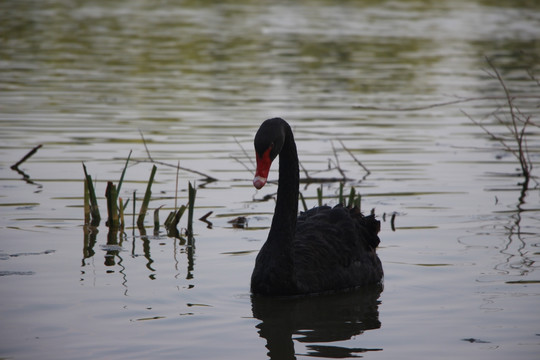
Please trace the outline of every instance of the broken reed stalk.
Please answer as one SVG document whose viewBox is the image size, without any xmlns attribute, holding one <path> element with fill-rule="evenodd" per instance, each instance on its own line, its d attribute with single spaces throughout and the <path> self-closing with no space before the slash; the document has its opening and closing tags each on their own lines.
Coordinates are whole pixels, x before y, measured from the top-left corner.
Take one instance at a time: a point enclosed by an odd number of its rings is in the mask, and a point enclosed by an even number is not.
<svg viewBox="0 0 540 360">
<path fill-rule="evenodd" d="M 307 205 L 304 197 L 302 193 L 300 192 L 299 191 L 299 196 L 303 206 L 304 211 L 305 211 L 309 210 L 307 209 Z"/>
<path fill-rule="evenodd" d="M 118 204 L 119 204 L 118 208 L 119 212 L 119 227 L 120 231 L 123 231 L 125 227 L 124 212 L 124 207 L 127 206 L 127 202 L 129 202 L 129 198 L 125 205 L 124 206 L 122 197 L 119 197 L 118 200 Z"/>
<path fill-rule="evenodd" d="M 11 169 L 16 170 L 18 169 L 19 165 L 20 165 L 37 152 L 37 150 L 41 148 L 43 144 L 39 144 L 32 149 L 20 160 L 16 163 L 11 166 Z"/>
<path fill-rule="evenodd" d="M 85 176 L 85 181 L 87 186 L 88 194 L 90 205 L 90 209 L 91 219 L 90 224 L 94 226 L 98 226 L 101 219 L 94 188 L 91 176 L 87 172 L 86 165 L 82 163 Z"/>
<path fill-rule="evenodd" d="M 131 149 L 126 160 L 126 162 L 121 174 L 120 180 L 119 180 L 117 188 L 117 197 L 119 196 L 123 182 L 123 181 L 128 164 L 132 153 L 132 151 Z"/>
<path fill-rule="evenodd" d="M 396 213 L 394 212 L 391 217 L 391 227 L 392 231 L 396 231 L 395 224 Z"/>
<path fill-rule="evenodd" d="M 148 207 L 151 195 L 151 188 L 157 168 L 155 165 L 153 165 L 149 181 L 148 182 L 146 190 L 141 207 L 137 221 L 137 224 L 139 228 L 143 227 L 144 221 L 145 216 L 148 209 Z"/>
<path fill-rule="evenodd" d="M 333 152 L 335 159 L 336 164 L 336 168 L 341 175 L 344 180 L 347 179 L 345 172 L 341 169 L 339 158 L 335 147 L 333 141 L 331 141 L 331 144 Z"/>
<path fill-rule="evenodd" d="M 211 176 L 193 169 L 186 168 L 160 161 L 154 160 L 151 155 L 149 150 L 145 139 L 141 130 L 139 128 L 139 132 L 145 148 L 149 162 L 161 165 L 175 168 L 179 169 L 196 174 L 200 175 L 200 176 L 204 177 L 206 182 L 212 182 L 217 181 L 217 179 Z M 142 160 L 143 161 L 140 160 L 136 162 L 146 162 L 148 161 Z"/>
<path fill-rule="evenodd" d="M 317 187 L 317 192 L 318 206 L 322 206 L 323 196 L 323 192 L 322 183 L 318 189 Z"/>
<path fill-rule="evenodd" d="M 160 225 L 159 218 L 159 211 L 162 206 L 160 206 L 154 210 L 154 233 L 155 235 L 159 234 L 159 229 Z"/>
<path fill-rule="evenodd" d="M 151 162 L 153 162 L 153 160 L 150 153 L 146 143 L 146 141 L 142 132 L 140 129 L 138 129 L 146 151 L 148 157 Z"/>
<path fill-rule="evenodd" d="M 133 207 L 132 218 L 132 222 L 133 232 L 135 228 L 135 223 L 136 205 L 136 190 L 134 190 L 133 193 Z"/>
<path fill-rule="evenodd" d="M 339 140 L 340 143 L 342 147 L 353 159 L 360 167 L 362 167 L 366 174 L 363 178 L 364 179 L 369 175 L 371 174 L 370 170 L 360 161 L 359 161 L 353 153 L 344 145 L 343 141 Z"/>
<path fill-rule="evenodd" d="M 117 201 L 117 191 L 115 186 L 112 181 L 108 181 L 105 196 L 107 200 L 108 219 L 106 224 L 112 229 L 117 229 L 119 226 L 118 208 Z"/>
<path fill-rule="evenodd" d="M 253 161 L 251 156 L 249 156 L 247 152 L 241 144 L 237 139 L 238 138 L 234 137 L 233 138 L 238 146 L 239 146 L 243 153 L 246 158 L 250 161 L 252 168 L 255 168 L 255 163 Z"/>
<path fill-rule="evenodd" d="M 88 186 L 86 178 L 84 181 L 84 224 L 87 225 L 90 223 L 90 203 L 89 201 Z"/>
<path fill-rule="evenodd" d="M 344 201 L 343 192 L 344 184 L 342 181 L 340 184 L 339 190 L 339 194 L 338 203 L 344 205 Z"/>
<path fill-rule="evenodd" d="M 354 205 L 356 193 L 356 191 L 354 187 L 351 187 L 351 188 L 348 200 L 347 207 L 353 207 Z"/>
<path fill-rule="evenodd" d="M 165 227 L 169 230 L 173 228 L 176 228 L 181 218 L 187 207 L 185 205 L 181 205 L 179 209 L 176 211 L 172 211 L 167 218 L 164 224 Z"/>
<path fill-rule="evenodd" d="M 180 168 L 180 162 L 178 159 L 177 168 L 176 176 L 175 191 L 175 200 L 174 211 L 176 212 L 177 207 L 178 191 L 179 172 Z"/>
<path fill-rule="evenodd" d="M 200 218 L 198 219 L 201 221 L 209 223 L 208 218 L 212 213 L 213 215 L 213 211 L 210 211 L 208 212 Z"/>
<path fill-rule="evenodd" d="M 178 210 L 175 215 L 174 219 L 174 223 L 173 223 L 175 227 L 176 227 L 185 211 L 188 208 L 184 205 L 182 205 Z"/>
<path fill-rule="evenodd" d="M 188 216 L 187 233 L 189 236 L 193 235 L 193 221 L 194 205 L 197 191 L 192 185 L 190 181 L 188 184 L 189 188 L 188 189 L 188 196 L 189 200 L 188 207 Z"/>
</svg>

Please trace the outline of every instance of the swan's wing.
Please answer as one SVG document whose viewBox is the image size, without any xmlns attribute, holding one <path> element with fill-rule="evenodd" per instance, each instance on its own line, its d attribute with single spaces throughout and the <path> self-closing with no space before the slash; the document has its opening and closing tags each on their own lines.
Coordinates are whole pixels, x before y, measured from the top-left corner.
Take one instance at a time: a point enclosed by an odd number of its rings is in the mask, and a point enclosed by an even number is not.
<svg viewBox="0 0 540 360">
<path fill-rule="evenodd" d="M 293 247 L 296 277 L 300 287 L 305 286 L 320 288 L 320 292 L 326 289 L 335 289 L 353 287 L 380 280 L 382 276 L 382 266 L 374 250 L 380 242 L 377 234 L 379 230 L 379 222 L 372 216 L 362 216 L 359 211 L 338 205 L 333 208 L 325 206 L 312 209 L 300 215 L 298 219 L 295 239 L 293 243 Z"/>
</svg>

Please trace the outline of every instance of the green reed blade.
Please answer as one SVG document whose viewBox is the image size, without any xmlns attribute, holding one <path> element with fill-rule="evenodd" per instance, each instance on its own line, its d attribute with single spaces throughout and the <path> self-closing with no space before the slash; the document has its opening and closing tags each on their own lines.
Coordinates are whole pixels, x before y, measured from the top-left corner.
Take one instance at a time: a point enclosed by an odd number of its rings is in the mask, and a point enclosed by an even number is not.
<svg viewBox="0 0 540 360">
<path fill-rule="evenodd" d="M 121 187 L 122 187 L 123 181 L 128 164 L 132 153 L 132 151 L 131 149 L 127 159 L 120 178 L 117 188 L 117 197 L 120 193 Z"/>
<path fill-rule="evenodd" d="M 318 206 L 322 206 L 323 198 L 323 192 L 322 183 L 321 185 L 318 189 L 317 187 L 317 192 Z"/>
<path fill-rule="evenodd" d="M 120 226 L 120 230 L 124 231 L 123 230 L 125 226 L 124 215 L 124 210 L 126 205 L 123 204 L 123 200 L 122 197 L 118 197 L 118 204 Z M 128 200 L 129 202 L 129 199 Z"/>
<path fill-rule="evenodd" d="M 172 221 L 175 215 L 175 212 L 173 211 L 171 211 L 167 217 L 164 223 L 165 228 L 169 228 L 170 224 Z"/>
<path fill-rule="evenodd" d="M 88 192 L 90 204 L 90 210 L 92 219 L 90 224 L 98 226 L 101 219 L 94 187 L 91 176 L 87 172 L 86 165 L 82 163 L 86 181 L 88 188 Z"/>
<path fill-rule="evenodd" d="M 146 213 L 147 212 L 150 199 L 151 195 L 151 186 L 152 186 L 157 168 L 154 164 L 152 170 L 147 186 L 144 198 L 142 203 L 137 222 L 138 227 L 142 227 Z"/>
<path fill-rule="evenodd" d="M 122 210 L 125 211 L 129 203 L 130 200 L 129 197 L 123 205 Z"/>
<path fill-rule="evenodd" d="M 84 182 L 84 224 L 87 225 L 90 223 L 90 209 L 89 196 L 87 179 L 85 177 Z"/>
<path fill-rule="evenodd" d="M 111 228 L 118 228 L 119 222 L 118 214 L 117 199 L 117 194 L 116 187 L 110 180 L 107 184 L 106 192 L 105 194 L 107 201 L 108 218 L 107 225 Z"/>
<path fill-rule="evenodd" d="M 154 210 L 154 233 L 159 233 L 159 229 L 160 225 L 159 220 L 159 211 L 162 206 L 160 206 Z"/>
<path fill-rule="evenodd" d="M 362 198 L 361 194 L 358 194 L 356 198 L 355 199 L 354 206 L 358 208 L 359 211 L 361 211 L 361 198 Z"/>
<path fill-rule="evenodd" d="M 307 205 L 304 197 L 302 193 L 300 191 L 299 193 L 300 199 L 302 203 L 304 211 L 305 211 L 309 210 L 307 209 Z"/>
<path fill-rule="evenodd" d="M 356 193 L 356 191 L 354 187 L 351 187 L 351 191 L 350 192 L 348 201 L 347 206 L 348 207 L 352 207 L 354 204 L 354 200 Z"/>
<path fill-rule="evenodd" d="M 187 207 L 185 205 L 181 205 L 177 212 L 176 213 L 173 219 L 173 223 L 170 225 L 173 225 L 175 227 L 177 226 L 179 222 Z"/>
<path fill-rule="evenodd" d="M 191 182 L 189 182 L 188 195 L 189 200 L 188 207 L 188 219 L 187 230 L 188 234 L 193 234 L 193 218 L 194 206 L 196 195 L 197 190 L 192 186 Z"/>
<path fill-rule="evenodd" d="M 136 190 L 134 190 L 133 193 L 133 204 L 132 221 L 132 226 L 134 230 L 135 228 L 135 223 L 136 205 Z"/>
</svg>

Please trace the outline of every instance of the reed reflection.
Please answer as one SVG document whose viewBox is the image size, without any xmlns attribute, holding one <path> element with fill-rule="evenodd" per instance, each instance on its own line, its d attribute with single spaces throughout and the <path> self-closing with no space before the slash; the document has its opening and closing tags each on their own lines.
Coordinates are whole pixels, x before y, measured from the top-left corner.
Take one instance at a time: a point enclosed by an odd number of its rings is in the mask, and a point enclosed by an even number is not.
<svg viewBox="0 0 540 360">
<path fill-rule="evenodd" d="M 537 238 L 537 233 L 528 229 L 528 225 L 521 224 L 527 220 L 527 197 L 529 181 L 527 177 L 521 185 L 520 195 L 514 209 L 510 211 L 506 210 L 502 212 L 510 214 L 506 223 L 503 227 L 506 238 L 502 247 L 498 252 L 504 256 L 504 261 L 495 265 L 493 269 L 502 274 L 524 276 L 536 269 L 534 257 L 535 253 L 532 248 Z M 518 279 L 517 283 L 522 281 Z"/>
<path fill-rule="evenodd" d="M 316 357 L 336 358 L 357 357 L 357 353 L 383 350 L 378 348 L 351 348 L 340 346 L 319 345 L 322 343 L 328 343 L 347 340 L 368 330 L 377 329 L 381 327 L 378 310 L 379 298 L 384 286 L 379 284 L 348 292 L 318 296 L 294 298 L 283 298 L 252 296 L 252 306 L 253 316 L 262 321 L 257 326 L 259 335 L 267 341 L 268 356 L 272 359 L 295 359 L 294 340 L 301 343 L 307 343 L 308 353 L 301 355 Z"/>
<path fill-rule="evenodd" d="M 105 251 L 103 264 L 108 267 L 120 266 L 121 270 L 120 272 L 125 276 L 126 267 L 122 264 L 124 260 L 120 254 L 125 250 L 129 250 L 125 246 L 131 245 L 130 255 L 133 259 L 142 255 L 146 260 L 145 266 L 151 273 L 147 276 L 153 281 L 156 277 L 156 270 L 153 265 L 155 261 L 152 257 L 152 240 L 164 238 L 160 236 L 148 236 L 144 228 L 139 227 L 139 236 L 133 235 L 133 240 L 128 243 L 126 233 L 118 231 L 118 229 L 110 229 L 107 233 L 107 243 L 99 247 Z M 190 280 L 194 278 L 195 239 L 191 234 L 185 237 L 181 236 L 175 237 L 168 236 L 167 239 L 173 239 L 173 255 L 175 262 L 175 268 L 177 271 L 179 262 L 177 258 L 177 254 L 185 254 L 187 259 L 186 266 L 186 274 L 185 279 Z M 96 253 L 94 249 L 98 241 L 97 236 L 99 232 L 97 228 L 92 226 L 84 226 L 83 237 L 83 256 L 81 266 L 84 267 L 90 264 L 86 261 L 95 257 Z M 142 250 L 142 254 L 137 252 L 138 238 L 142 242 L 142 246 L 138 251 Z"/>
</svg>

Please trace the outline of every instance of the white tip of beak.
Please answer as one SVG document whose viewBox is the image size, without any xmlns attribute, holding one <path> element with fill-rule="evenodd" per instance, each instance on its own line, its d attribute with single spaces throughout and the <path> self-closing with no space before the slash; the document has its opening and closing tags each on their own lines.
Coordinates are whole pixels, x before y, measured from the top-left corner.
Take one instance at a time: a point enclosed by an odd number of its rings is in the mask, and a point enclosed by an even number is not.
<svg viewBox="0 0 540 360">
<path fill-rule="evenodd" d="M 267 180 L 268 179 L 260 176 L 255 176 L 254 181 L 253 179 L 253 184 L 255 188 L 260 189 L 266 184 Z"/>
</svg>

